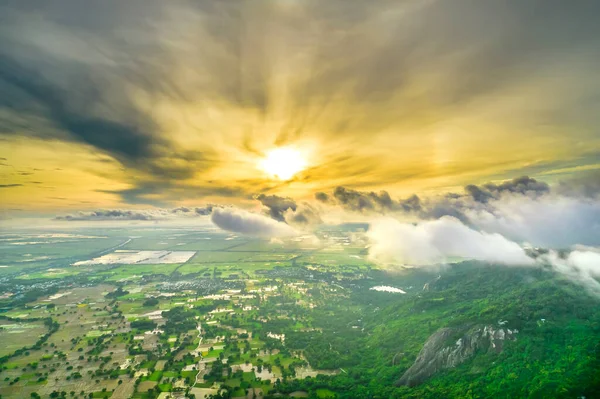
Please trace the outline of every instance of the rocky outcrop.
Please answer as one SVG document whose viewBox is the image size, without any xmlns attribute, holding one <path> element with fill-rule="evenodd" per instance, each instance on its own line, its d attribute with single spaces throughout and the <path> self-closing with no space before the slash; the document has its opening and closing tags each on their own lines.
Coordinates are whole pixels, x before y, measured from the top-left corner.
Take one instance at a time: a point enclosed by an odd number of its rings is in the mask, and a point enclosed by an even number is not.
<svg viewBox="0 0 600 399">
<path fill-rule="evenodd" d="M 514 340 L 518 331 L 507 328 L 496 328 L 490 325 L 472 327 L 465 332 L 455 328 L 442 328 L 428 338 L 414 363 L 402 376 L 395 385 L 417 386 L 440 370 L 453 368 L 470 358 L 478 351 L 492 351 L 498 353 L 502 351 L 505 340 Z"/>
</svg>

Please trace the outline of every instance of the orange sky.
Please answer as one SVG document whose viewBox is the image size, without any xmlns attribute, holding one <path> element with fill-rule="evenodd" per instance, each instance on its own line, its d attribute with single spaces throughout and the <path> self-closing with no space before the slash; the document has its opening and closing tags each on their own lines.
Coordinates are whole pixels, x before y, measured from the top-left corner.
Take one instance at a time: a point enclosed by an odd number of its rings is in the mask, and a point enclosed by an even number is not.
<svg viewBox="0 0 600 399">
<path fill-rule="evenodd" d="M 233 3 L 182 5 L 151 3 L 143 9 L 127 6 L 89 10 L 78 4 L 45 6 L 31 11 L 26 5 L 5 7 L 0 12 L 10 17 L 0 30 L 0 204 L 4 210 L 18 209 L 25 213 L 97 208 L 200 204 L 209 202 L 248 203 L 254 194 L 267 193 L 310 199 L 315 192 L 341 186 L 372 190 L 385 189 L 396 196 L 454 190 L 464 185 L 528 175 L 550 181 L 599 168 L 600 140 L 597 105 L 600 82 L 597 78 L 600 29 L 584 5 L 556 4 L 533 10 L 514 0 L 501 5 L 435 2 L 294 2 L 268 1 L 252 7 Z M 288 180 L 279 180 L 261 167 L 268 152 L 281 146 L 301 153 L 306 167 Z M 554 26 L 563 25 L 560 36 Z"/>
</svg>

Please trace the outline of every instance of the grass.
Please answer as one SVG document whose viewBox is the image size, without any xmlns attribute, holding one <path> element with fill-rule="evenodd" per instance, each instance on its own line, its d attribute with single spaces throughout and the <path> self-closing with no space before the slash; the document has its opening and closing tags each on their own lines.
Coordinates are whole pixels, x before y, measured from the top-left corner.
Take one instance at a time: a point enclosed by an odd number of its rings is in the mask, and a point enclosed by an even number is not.
<svg viewBox="0 0 600 399">
<path fill-rule="evenodd" d="M 156 365 L 156 361 L 154 360 L 149 360 L 145 361 L 140 364 L 140 368 L 144 368 L 148 369 L 152 368 Z"/>
<path fill-rule="evenodd" d="M 21 264 L 30 263 L 22 261 L 41 256 L 47 256 L 53 260 L 60 259 L 67 259 L 83 257 L 87 255 L 92 255 L 107 248 L 115 246 L 124 241 L 120 238 L 114 237 L 110 238 L 86 239 L 67 239 L 66 242 L 54 242 L 50 239 L 46 240 L 40 239 L 26 239 L 20 242 L 42 242 L 37 244 L 15 245 L 7 245 L 2 248 L 3 263 L 16 263 Z"/>
<path fill-rule="evenodd" d="M 206 354 L 203 354 L 204 357 L 211 358 L 215 357 L 218 358 L 221 352 L 222 354 L 223 350 L 224 349 L 217 349 L 219 350 L 214 350 L 206 352 Z"/>
<path fill-rule="evenodd" d="M 181 372 L 182 378 L 185 378 L 190 377 L 191 379 L 195 378 L 198 372 L 199 371 L 190 370 L 192 371 L 183 371 Z"/>
<path fill-rule="evenodd" d="M 332 399 L 336 396 L 334 392 L 328 389 L 321 388 L 316 390 L 316 395 L 317 393 L 318 398 L 323 399 Z"/>
<path fill-rule="evenodd" d="M 234 240 L 226 241 L 222 240 L 208 239 L 200 239 L 200 240 L 188 242 L 184 243 L 184 245 L 177 245 L 170 249 L 185 250 L 208 251 L 224 251 L 236 246 L 240 244 L 240 241 Z"/>
<path fill-rule="evenodd" d="M 239 387 L 241 383 L 241 380 L 238 378 L 228 378 L 225 383 L 225 385 L 226 385 L 233 388 Z"/>
<path fill-rule="evenodd" d="M 199 251 L 189 260 L 189 264 L 217 263 L 235 262 L 241 260 L 246 259 L 255 254 L 251 252 L 238 252 L 216 251 Z"/>
<path fill-rule="evenodd" d="M 0 321 L 0 342 L 3 342 L 0 346 L 0 356 L 3 356 L 12 353 L 16 350 L 26 346 L 31 346 L 37 341 L 40 336 L 47 332 L 47 327 L 40 322 L 12 322 Z"/>
<path fill-rule="evenodd" d="M 83 272 L 83 270 L 75 269 L 77 268 L 71 268 L 49 270 L 49 271 L 40 272 L 27 274 L 20 277 L 27 280 L 38 279 L 47 279 L 64 278 L 70 276 L 74 276 L 79 274 Z"/>
<path fill-rule="evenodd" d="M 164 372 L 156 370 L 158 371 L 155 371 L 147 377 L 147 380 L 152 381 L 158 382 L 161 378 Z"/>
<path fill-rule="evenodd" d="M 166 275 L 170 275 L 180 264 L 136 264 L 132 265 L 119 266 L 104 272 L 98 274 L 106 276 L 108 281 L 117 281 L 139 275 L 161 274 Z"/>
<path fill-rule="evenodd" d="M 319 264 L 329 266 L 363 266 L 372 265 L 369 261 L 365 259 L 365 256 L 348 253 L 344 251 L 339 253 L 322 253 L 306 254 L 301 256 L 297 259 L 297 263 L 301 264 L 305 263 L 310 264 Z M 356 258 L 355 256 L 359 256 L 361 258 Z"/>
<path fill-rule="evenodd" d="M 109 330 L 105 331 L 97 330 L 91 330 L 86 333 L 86 337 L 90 338 L 94 338 L 109 334 L 112 332 Z"/>
<path fill-rule="evenodd" d="M 158 385 L 159 389 L 163 392 L 169 392 L 171 391 L 173 387 L 171 383 L 163 383 L 165 384 L 160 384 Z"/>
<path fill-rule="evenodd" d="M 93 396 L 91 397 L 96 398 L 108 398 L 112 396 L 112 392 L 106 391 L 107 392 L 97 391 L 92 394 Z"/>
</svg>

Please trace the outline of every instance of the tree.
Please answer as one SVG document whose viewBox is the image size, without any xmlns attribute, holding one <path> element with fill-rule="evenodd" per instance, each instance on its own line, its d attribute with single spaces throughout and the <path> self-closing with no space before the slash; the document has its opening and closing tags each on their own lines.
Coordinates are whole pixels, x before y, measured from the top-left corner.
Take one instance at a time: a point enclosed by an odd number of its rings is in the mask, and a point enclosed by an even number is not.
<svg viewBox="0 0 600 399">
<path fill-rule="evenodd" d="M 159 302 L 160 301 L 156 298 L 152 297 L 153 298 L 149 298 L 144 301 L 143 304 L 144 307 L 156 306 Z"/>
</svg>

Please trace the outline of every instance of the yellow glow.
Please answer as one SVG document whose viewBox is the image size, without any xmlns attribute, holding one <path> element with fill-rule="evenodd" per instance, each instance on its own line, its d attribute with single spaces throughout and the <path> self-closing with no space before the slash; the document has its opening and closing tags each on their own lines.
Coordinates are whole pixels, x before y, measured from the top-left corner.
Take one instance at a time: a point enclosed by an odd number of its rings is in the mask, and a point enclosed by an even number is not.
<svg viewBox="0 0 600 399">
<path fill-rule="evenodd" d="M 283 180 L 288 180 L 306 168 L 307 163 L 301 152 L 292 148 L 277 148 L 269 151 L 259 165 L 261 169 L 271 176 Z"/>
</svg>

